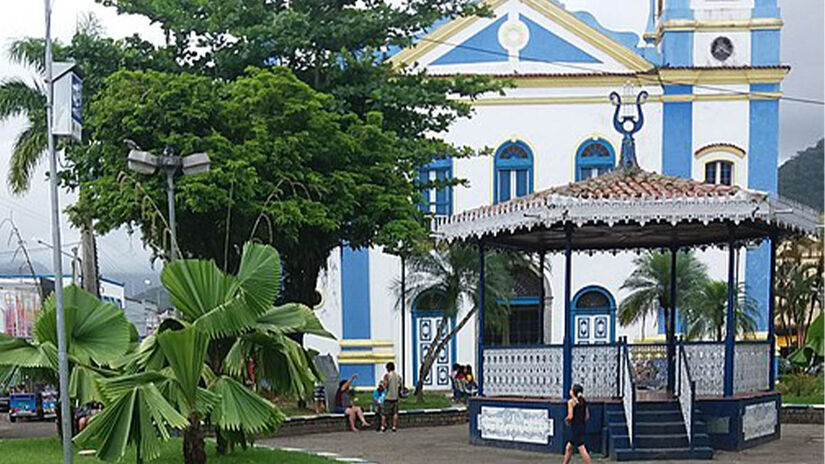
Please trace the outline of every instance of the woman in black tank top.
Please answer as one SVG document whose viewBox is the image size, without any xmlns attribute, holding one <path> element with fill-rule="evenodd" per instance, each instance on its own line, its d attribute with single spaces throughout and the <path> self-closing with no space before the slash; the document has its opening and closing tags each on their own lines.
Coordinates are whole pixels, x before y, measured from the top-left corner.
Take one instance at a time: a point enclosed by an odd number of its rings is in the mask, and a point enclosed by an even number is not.
<svg viewBox="0 0 825 464">
<path fill-rule="evenodd" d="M 568 464 L 572 458 L 574 449 L 578 449 L 584 461 L 589 464 L 592 462 L 588 452 L 584 443 L 585 427 L 586 422 L 589 418 L 589 412 L 587 408 L 587 402 L 583 395 L 583 387 L 578 384 L 574 384 L 569 393 L 570 397 L 567 403 L 567 407 L 568 411 L 566 421 L 571 428 L 572 433 L 566 443 L 563 463 Z"/>
</svg>

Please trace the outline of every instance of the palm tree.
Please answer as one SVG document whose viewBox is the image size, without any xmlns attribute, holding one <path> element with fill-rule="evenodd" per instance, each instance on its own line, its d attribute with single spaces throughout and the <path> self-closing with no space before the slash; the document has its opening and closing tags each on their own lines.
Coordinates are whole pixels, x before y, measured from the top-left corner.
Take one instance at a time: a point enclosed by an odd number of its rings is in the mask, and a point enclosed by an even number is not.
<svg viewBox="0 0 825 464">
<path fill-rule="evenodd" d="M 635 258 L 633 262 L 635 269 L 620 287 L 631 292 L 619 305 L 618 318 L 620 324 L 624 326 L 645 320 L 647 316 L 658 317 L 659 310 L 663 310 L 667 321 L 671 305 L 670 301 L 671 253 L 652 252 L 647 252 Z M 677 256 L 676 268 L 677 272 L 676 287 L 677 301 L 689 301 L 690 296 L 699 290 L 707 279 L 707 269 L 705 264 L 698 260 L 692 252 L 680 252 Z"/>
<path fill-rule="evenodd" d="M 786 334 L 790 336 L 792 330 L 796 331 L 793 343 L 798 349 L 806 339 L 806 333 L 816 313 L 816 306 L 822 304 L 823 286 L 823 243 L 822 239 L 801 238 L 784 243 L 778 257 L 776 285 L 776 312 Z"/>
<path fill-rule="evenodd" d="M 685 337 L 689 340 L 710 338 L 718 342 L 723 341 L 723 330 L 726 320 L 728 301 L 728 283 L 724 281 L 710 280 L 705 283 L 681 305 L 683 319 L 686 325 L 684 329 Z M 745 283 L 740 283 L 736 289 L 734 313 L 736 332 L 738 334 L 750 333 L 756 330 L 756 317 L 758 313 L 758 306 L 756 301 L 746 293 Z"/>
<path fill-rule="evenodd" d="M 111 374 L 111 366 L 126 354 L 138 334 L 126 319 L 122 310 L 110 302 L 105 302 L 73 285 L 66 288 L 64 293 L 67 340 L 67 351 L 70 367 L 70 396 L 75 406 L 94 400 L 103 400 L 96 386 L 97 380 Z M 16 383 L 25 378 L 44 381 L 51 384 L 57 384 L 57 339 L 55 298 L 53 294 L 45 302 L 33 327 L 31 339 L 0 334 L 0 383 Z"/>
<path fill-rule="evenodd" d="M 293 303 L 273 307 L 280 285 L 280 261 L 277 251 L 269 245 L 248 244 L 244 247 L 237 275 L 226 274 L 211 260 L 182 260 L 167 264 L 162 273 L 162 282 L 181 318 L 166 319 L 153 335 L 145 339 L 134 353 L 123 360 L 121 367 L 123 375 L 98 382 L 107 406 L 75 440 L 80 444 L 99 443 L 98 456 L 104 459 L 120 459 L 130 443 L 137 447 L 139 459 L 151 459 L 159 454 L 158 437 L 168 438 L 168 427 L 183 429 L 183 453 L 186 464 L 199 464 L 205 462 L 203 421 L 212 424 L 216 429 L 219 444 L 225 447 L 227 438 L 245 445 L 247 436 L 276 428 L 285 418 L 279 409 L 244 384 L 253 384 L 256 391 L 265 381 L 280 393 L 307 394 L 316 379 L 308 352 L 288 336 L 297 333 L 309 333 L 332 338 L 308 307 Z"/>
<path fill-rule="evenodd" d="M 29 81 L 19 78 L 10 78 L 0 82 L 0 123 L 15 117 L 24 117 L 28 125 L 13 141 L 7 184 L 13 194 L 21 195 L 28 191 L 32 176 L 45 155 L 48 144 L 45 104 L 46 104 L 45 88 L 37 78 Z M 11 42 L 8 52 L 11 60 L 27 67 L 33 68 L 41 79 L 45 74 L 45 42 L 41 39 L 23 39 Z M 87 276 L 82 283 L 84 288 L 95 295 L 99 294 L 97 272 L 96 246 L 91 219 L 86 219 L 82 221 L 81 231 L 83 276 Z M 100 26 L 96 19 L 90 15 L 79 25 L 78 35 L 87 35 L 94 39 L 99 38 Z M 56 43 L 52 47 L 55 59 L 59 60 L 66 59 L 71 53 L 71 49 Z"/>
<path fill-rule="evenodd" d="M 421 363 L 414 393 L 419 399 L 423 399 L 423 382 L 438 354 L 457 334 L 476 313 L 479 307 L 479 253 L 476 247 L 462 245 L 437 245 L 428 252 L 411 256 L 407 260 L 407 306 L 411 307 L 414 300 L 421 306 L 436 308 L 443 311 L 440 325 L 434 332 L 434 338 L 430 348 Z M 509 309 L 498 302 L 510 300 L 513 290 L 512 270 L 518 266 L 531 267 L 530 263 L 520 255 L 491 251 L 485 254 L 485 288 L 484 311 L 486 328 L 501 330 L 508 322 Z M 469 308 L 451 331 L 446 330 L 448 321 L 460 315 L 462 308 Z M 393 286 L 400 303 L 400 282 L 395 282 Z"/>
</svg>

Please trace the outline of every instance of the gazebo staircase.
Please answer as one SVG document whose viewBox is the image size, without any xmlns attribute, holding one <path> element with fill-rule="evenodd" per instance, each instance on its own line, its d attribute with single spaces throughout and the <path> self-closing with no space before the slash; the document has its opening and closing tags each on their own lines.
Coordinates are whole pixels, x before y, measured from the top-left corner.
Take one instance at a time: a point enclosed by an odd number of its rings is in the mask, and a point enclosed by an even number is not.
<svg viewBox="0 0 825 464">
<path fill-rule="evenodd" d="M 647 460 L 684 460 L 688 459 L 709 460 L 714 457 L 704 421 L 697 421 L 694 425 L 694 439 L 691 445 L 686 429 L 678 401 L 673 400 L 663 401 L 643 401 L 637 403 L 636 422 L 636 433 L 632 447 L 630 442 L 624 414 L 621 404 L 608 406 L 607 417 L 609 432 L 609 452 L 612 459 L 620 461 Z M 695 411 L 696 418 L 702 418 L 701 412 Z"/>
</svg>

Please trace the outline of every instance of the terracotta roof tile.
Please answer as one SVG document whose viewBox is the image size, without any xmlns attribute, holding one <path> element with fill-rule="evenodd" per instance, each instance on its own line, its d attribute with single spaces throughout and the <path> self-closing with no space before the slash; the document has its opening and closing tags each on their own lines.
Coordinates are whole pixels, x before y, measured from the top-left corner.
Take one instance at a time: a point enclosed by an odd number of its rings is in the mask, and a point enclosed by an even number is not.
<svg viewBox="0 0 825 464">
<path fill-rule="evenodd" d="M 734 195 L 741 190 L 735 186 L 711 184 L 683 178 L 663 175 L 638 169 L 619 169 L 609 173 L 590 179 L 552 188 L 535 194 L 537 196 L 555 194 L 584 199 L 631 199 L 636 198 L 659 199 L 697 197 L 722 197 Z"/>
</svg>

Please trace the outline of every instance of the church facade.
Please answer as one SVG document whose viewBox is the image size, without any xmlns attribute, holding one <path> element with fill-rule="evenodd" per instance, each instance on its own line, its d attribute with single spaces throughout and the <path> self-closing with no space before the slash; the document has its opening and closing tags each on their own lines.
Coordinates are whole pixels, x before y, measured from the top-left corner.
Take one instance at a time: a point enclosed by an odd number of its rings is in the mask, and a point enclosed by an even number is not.
<svg viewBox="0 0 825 464">
<path fill-rule="evenodd" d="M 494 14 L 486 18 L 461 18 L 438 26 L 411 47 L 391 56 L 396 65 L 425 70 L 431 75 L 484 74 L 506 79 L 514 85 L 503 94 L 487 95 L 472 102 L 474 116 L 457 122 L 444 137 L 453 144 L 491 150 L 489 155 L 435 161 L 420 169 L 421 180 L 465 178 L 468 185 L 428 189 L 422 193 L 422 209 L 434 215 L 448 215 L 600 175 L 617 167 L 622 137 L 614 127 L 610 92 L 646 91 L 649 95 L 643 107 L 644 127 L 635 135 L 637 160 L 642 169 L 706 182 L 733 185 L 769 192 L 777 191 L 778 117 L 781 83 L 789 68 L 780 62 L 779 45 L 782 21 L 776 0 L 639 0 L 619 3 L 590 0 L 486 0 Z M 378 381 L 388 360 L 402 367 L 407 384 L 418 380 L 418 368 L 442 316 L 437 308 L 416 308 L 416 301 L 402 313 L 396 292 L 401 275 L 401 260 L 378 249 L 341 249 L 331 254 L 318 286 L 322 299 L 316 313 L 338 340 L 329 341 L 309 336 L 307 345 L 336 357 L 342 377 L 358 373 L 357 386 L 370 387 Z M 611 343 L 621 336 L 637 341 L 663 340 L 663 317 L 623 327 L 616 319 L 616 309 L 628 292 L 621 285 L 634 269 L 635 253 L 574 255 L 572 270 L 574 343 Z M 524 276 L 510 305 L 510 332 L 497 343 L 561 343 L 564 328 L 563 257 L 548 254 L 545 274 Z M 739 253 L 736 279 L 744 284 L 759 307 L 756 338 L 767 332 L 769 243 Z M 425 382 L 429 388 L 448 388 L 451 364 L 475 364 L 476 324 L 471 320 L 439 356 Z M 713 279 L 726 280 L 727 253 L 710 249 L 698 253 Z"/>
</svg>

